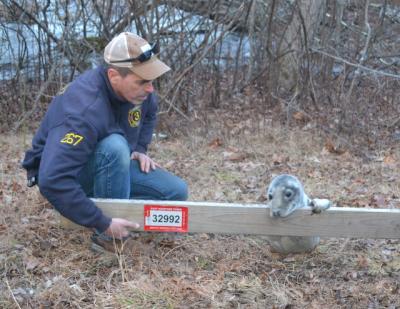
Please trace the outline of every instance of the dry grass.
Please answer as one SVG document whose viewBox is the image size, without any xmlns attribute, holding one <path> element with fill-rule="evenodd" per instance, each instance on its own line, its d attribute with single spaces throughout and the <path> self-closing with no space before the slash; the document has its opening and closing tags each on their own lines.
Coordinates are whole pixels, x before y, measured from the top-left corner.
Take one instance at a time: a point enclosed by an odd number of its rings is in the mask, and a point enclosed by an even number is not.
<svg viewBox="0 0 400 309">
<path fill-rule="evenodd" d="M 23 138 L 1 136 L 0 187 L 1 206 L 0 211 L 0 307 L 7 308 L 235 308 L 398 308 L 400 304 L 400 240 L 324 239 L 315 251 L 309 254 L 283 256 L 272 253 L 263 237 L 240 235 L 211 235 L 207 234 L 185 235 L 173 248 L 162 246 L 147 234 L 137 240 L 134 252 L 119 258 L 111 254 L 97 255 L 90 250 L 89 232 L 66 231 L 59 228 L 51 208 L 35 189 L 26 189 L 24 173 L 18 166 L 27 145 Z M 193 130 L 191 136 L 154 142 L 151 151 L 156 160 L 188 181 L 191 200 L 258 202 L 265 200 L 264 191 L 272 176 L 287 172 L 297 175 L 304 182 L 306 191 L 312 196 L 329 198 L 344 206 L 373 207 L 400 207 L 399 170 L 399 147 L 371 152 L 369 162 L 346 151 L 342 156 L 328 151 L 320 134 L 307 130 L 292 130 L 273 125 L 272 121 L 265 121 L 255 129 L 250 123 L 235 122 L 235 128 L 241 128 L 238 132 L 224 130 L 225 123 L 209 116 L 208 122 L 215 125 L 204 131 Z"/>
</svg>

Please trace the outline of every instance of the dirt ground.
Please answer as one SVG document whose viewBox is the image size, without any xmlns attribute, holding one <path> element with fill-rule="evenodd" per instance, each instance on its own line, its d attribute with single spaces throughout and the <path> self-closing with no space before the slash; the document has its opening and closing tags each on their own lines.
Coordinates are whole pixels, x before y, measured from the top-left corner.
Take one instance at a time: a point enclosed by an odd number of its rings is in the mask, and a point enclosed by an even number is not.
<svg viewBox="0 0 400 309">
<path fill-rule="evenodd" d="M 7 308 L 392 308 L 400 308 L 400 239 L 388 240 L 353 239 L 323 239 L 318 248 L 309 254 L 283 255 L 272 253 L 265 239 L 261 236 L 196 234 L 184 235 L 171 246 L 160 245 L 159 238 L 145 235 L 136 240 L 134 252 L 119 257 L 112 254 L 99 254 L 90 250 L 90 232 L 62 230 L 57 224 L 57 218 L 49 205 L 39 194 L 37 188 L 29 189 L 25 186 L 25 172 L 18 166 L 25 150 L 29 146 L 31 134 L 12 136 L 3 134 L 0 138 L 1 159 L 0 166 L 0 308 Z M 231 129 L 214 131 L 210 128 L 195 131 L 190 135 L 153 141 L 150 153 L 160 164 L 187 180 L 190 187 L 190 200 L 257 203 L 265 202 L 265 189 L 273 176 L 283 173 L 290 173 L 300 177 L 309 196 L 330 199 L 342 207 L 400 208 L 400 142 L 391 147 L 375 148 L 364 156 L 356 156 L 350 149 L 338 149 L 315 129 L 308 126 L 287 128 L 267 120 L 258 125 L 246 123 Z"/>
</svg>

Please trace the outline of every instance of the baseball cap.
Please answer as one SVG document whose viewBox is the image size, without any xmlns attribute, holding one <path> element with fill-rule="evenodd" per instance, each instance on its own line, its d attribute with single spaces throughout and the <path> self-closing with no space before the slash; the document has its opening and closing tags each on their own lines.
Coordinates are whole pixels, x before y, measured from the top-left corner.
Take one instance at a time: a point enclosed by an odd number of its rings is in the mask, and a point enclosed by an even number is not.
<svg viewBox="0 0 400 309">
<path fill-rule="evenodd" d="M 130 69 L 140 77 L 146 80 L 153 80 L 170 70 L 170 67 L 158 59 L 155 54 L 155 45 L 151 45 L 144 39 L 133 33 L 127 32 L 123 32 L 112 39 L 105 48 L 104 53 L 104 58 L 105 62 L 117 67 L 125 67 Z"/>
</svg>

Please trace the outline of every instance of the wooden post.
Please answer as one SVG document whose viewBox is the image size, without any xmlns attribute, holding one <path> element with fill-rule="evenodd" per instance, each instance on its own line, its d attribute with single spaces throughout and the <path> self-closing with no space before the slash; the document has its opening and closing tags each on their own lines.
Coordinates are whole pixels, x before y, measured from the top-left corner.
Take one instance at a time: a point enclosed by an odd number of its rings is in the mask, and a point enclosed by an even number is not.
<svg viewBox="0 0 400 309">
<path fill-rule="evenodd" d="M 97 206 L 108 216 L 122 218 L 136 222 L 141 225 L 140 230 L 168 232 L 189 232 L 212 233 L 243 234 L 303 236 L 340 237 L 363 238 L 400 238 L 400 209 L 377 209 L 333 207 L 320 214 L 312 214 L 311 208 L 299 209 L 287 218 L 270 218 L 269 213 L 269 207 L 262 204 L 243 204 L 229 203 L 158 201 L 138 200 L 93 199 Z M 62 217 L 61 226 L 67 228 L 82 228 Z M 168 223 L 168 219 L 177 220 L 178 223 Z M 188 226 L 184 227 L 185 219 Z M 179 219 L 183 226 L 179 225 Z"/>
</svg>

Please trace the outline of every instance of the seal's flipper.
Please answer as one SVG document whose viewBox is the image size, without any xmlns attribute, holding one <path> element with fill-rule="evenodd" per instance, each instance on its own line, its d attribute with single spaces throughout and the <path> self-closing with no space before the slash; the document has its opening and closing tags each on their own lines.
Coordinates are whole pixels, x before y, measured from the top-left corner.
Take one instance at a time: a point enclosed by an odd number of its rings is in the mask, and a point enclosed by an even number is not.
<svg viewBox="0 0 400 309">
<path fill-rule="evenodd" d="M 332 206 L 332 202 L 330 200 L 326 199 L 321 199 L 315 198 L 317 199 L 312 199 L 310 202 L 310 206 L 312 209 L 312 213 L 317 214 L 318 214 L 328 209 Z"/>
</svg>

